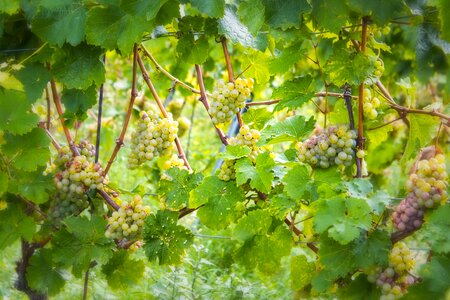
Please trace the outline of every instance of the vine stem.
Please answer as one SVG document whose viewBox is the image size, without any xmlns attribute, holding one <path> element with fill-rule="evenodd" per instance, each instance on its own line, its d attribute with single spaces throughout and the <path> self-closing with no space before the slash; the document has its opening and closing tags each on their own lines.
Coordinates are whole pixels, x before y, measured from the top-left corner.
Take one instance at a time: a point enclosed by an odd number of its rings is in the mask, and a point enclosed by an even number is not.
<svg viewBox="0 0 450 300">
<path fill-rule="evenodd" d="M 120 206 L 103 190 L 97 190 L 97 193 L 101 195 L 104 200 L 115 210 L 119 210 Z"/>
<path fill-rule="evenodd" d="M 97 126 L 96 143 L 95 150 L 96 148 L 95 157 L 95 162 L 98 162 L 99 156 L 99 151 L 101 134 L 102 118 L 103 95 L 104 86 L 103 82 L 100 86 L 99 93 L 99 103 L 97 121 Z M 104 65 L 106 61 L 106 56 L 104 53 L 102 60 Z"/>
<path fill-rule="evenodd" d="M 417 114 L 423 114 L 438 117 L 446 121 L 445 127 L 446 126 L 450 126 L 450 117 L 446 115 L 435 110 L 427 111 L 428 110 L 414 109 L 404 107 L 396 103 L 391 95 L 387 89 L 379 79 L 376 83 L 376 85 L 383 96 L 388 102 L 389 106 L 398 112 L 402 116 L 403 116 L 410 113 Z"/>
<path fill-rule="evenodd" d="M 201 94 L 200 100 L 203 104 L 207 112 L 211 119 L 212 121 L 212 117 L 209 111 L 209 103 L 207 97 L 206 91 L 204 85 L 202 70 L 200 65 L 196 64 L 195 67 L 197 75 L 197 80 L 199 85 L 200 91 L 200 96 Z M 223 145 L 228 145 L 228 141 L 225 135 L 221 129 L 219 129 L 213 122 L 213 124 L 218 135 Z"/>
<path fill-rule="evenodd" d="M 138 95 L 136 87 L 137 60 L 138 56 L 138 48 L 137 44 L 134 44 L 133 55 L 132 79 L 132 87 L 129 104 L 127 112 L 123 126 L 119 137 L 116 141 L 116 145 L 110 158 L 104 171 L 104 176 L 106 176 L 110 169 L 110 168 L 116 157 L 118 152 L 123 145 L 123 143 L 127 128 L 130 120 L 135 99 Z"/>
<path fill-rule="evenodd" d="M 48 88 L 48 86 L 46 86 L 45 89 L 46 101 L 47 107 L 46 124 L 46 129 L 48 130 L 50 129 L 51 119 L 51 111 L 50 98 Z"/>
<path fill-rule="evenodd" d="M 50 139 L 55 149 L 59 152 L 60 152 L 61 148 L 61 147 L 49 130 L 44 126 L 40 126 L 42 125 L 38 126 L 41 127 L 45 131 L 47 135 Z"/>
<path fill-rule="evenodd" d="M 156 69 L 172 80 L 172 81 L 195 94 L 200 94 L 202 93 L 198 90 L 180 80 L 171 74 L 167 71 L 161 66 L 147 49 L 141 43 L 140 48 L 146 57 L 150 59 L 150 60 L 154 65 Z"/>
<path fill-rule="evenodd" d="M 360 149 L 364 149 L 364 140 L 365 142 L 363 131 L 363 111 L 364 89 L 364 81 L 359 86 L 358 110 L 358 125 L 357 148 Z M 360 52 L 365 53 L 366 49 L 367 35 L 367 28 L 368 18 L 365 16 L 362 20 L 362 35 L 361 39 Z M 362 178 L 362 158 L 356 157 L 356 164 L 357 168 L 356 177 Z"/>
<path fill-rule="evenodd" d="M 349 121 L 350 129 L 353 130 L 355 129 L 353 112 L 352 107 L 351 101 L 352 99 L 351 90 L 349 86 L 346 86 L 345 88 L 344 95 L 344 99 L 347 111 L 348 111 Z"/>
<path fill-rule="evenodd" d="M 228 75 L 229 82 L 234 82 L 234 78 L 233 71 L 230 59 L 230 56 L 228 51 L 227 42 L 225 37 L 222 37 L 221 42 L 224 54 L 225 61 Z"/>
<path fill-rule="evenodd" d="M 246 106 L 250 106 L 269 105 L 276 104 L 283 100 L 284 99 L 275 99 L 273 100 L 262 101 L 254 102 L 250 102 L 246 103 Z M 318 92 L 313 96 L 318 97 L 323 97 L 327 96 L 331 97 L 344 98 L 346 94 L 331 92 Z M 355 96 L 351 96 L 352 99 L 356 99 L 359 97 Z"/>
<path fill-rule="evenodd" d="M 151 81 L 147 71 L 146 70 L 142 60 L 140 57 L 139 53 L 136 52 L 137 61 L 141 70 L 144 80 L 149 88 L 161 112 L 165 118 L 168 118 L 169 116 L 163 104 L 158 95 L 156 90 Z M 188 161 L 187 160 L 179 139 L 178 136 L 175 139 L 175 143 L 179 154 L 179 158 L 183 159 L 184 164 L 188 170 L 192 170 Z"/>
<path fill-rule="evenodd" d="M 66 125 L 63 117 L 63 113 L 61 103 L 56 86 L 55 80 L 51 79 L 50 83 L 51 87 L 53 100 L 63 129 L 67 141 L 72 152 L 74 156 L 76 156 L 80 155 L 79 152 L 74 143 L 70 133 Z M 50 69 L 50 64 L 47 64 L 48 69 Z"/>
</svg>

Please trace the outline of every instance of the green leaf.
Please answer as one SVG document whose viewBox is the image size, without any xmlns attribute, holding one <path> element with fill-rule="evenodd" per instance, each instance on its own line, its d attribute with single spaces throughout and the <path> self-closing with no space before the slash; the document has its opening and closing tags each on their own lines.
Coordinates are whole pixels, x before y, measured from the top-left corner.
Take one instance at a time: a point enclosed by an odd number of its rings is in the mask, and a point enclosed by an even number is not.
<svg viewBox="0 0 450 300">
<path fill-rule="evenodd" d="M 205 14 L 213 18 L 221 18 L 224 14 L 225 4 L 225 0 L 191 0 L 191 3 L 193 7 L 197 8 L 200 12 Z"/>
<path fill-rule="evenodd" d="M 349 7 L 363 16 L 370 16 L 378 23 L 383 24 L 391 19 L 398 14 L 401 13 L 404 6 L 403 2 L 399 1 L 383 0 L 372 1 L 358 0 L 349 0 L 348 3 Z"/>
<path fill-rule="evenodd" d="M 65 280 L 61 274 L 61 269 L 54 265 L 52 258 L 52 253 L 51 249 L 41 249 L 31 257 L 29 265 L 27 269 L 26 276 L 28 283 L 32 289 L 44 294 L 55 295 L 61 291 L 65 284 Z"/>
<path fill-rule="evenodd" d="M 90 220 L 85 217 L 69 217 L 65 219 L 66 228 L 59 231 L 52 240 L 52 244 L 54 248 L 54 260 L 66 266 L 73 266 L 72 272 L 77 277 L 81 277 L 84 272 L 88 269 L 92 260 L 95 260 L 101 263 L 105 262 L 113 255 L 111 250 L 114 245 L 111 239 L 106 238 L 104 233 L 107 223 L 101 216 L 93 215 Z"/>
<path fill-rule="evenodd" d="M 193 242 L 193 236 L 192 232 L 184 227 L 177 224 L 179 214 L 177 212 L 173 212 L 166 210 L 159 210 L 156 215 L 152 215 L 147 218 L 144 229 L 144 249 L 149 261 L 158 260 L 159 264 L 177 264 L 181 262 L 181 258 L 185 251 Z"/>
<path fill-rule="evenodd" d="M 450 34 L 448 30 L 447 29 L 449 28 L 450 24 L 450 2 L 449 2 L 445 0 L 439 0 L 438 3 L 439 10 L 441 19 L 441 32 L 442 38 L 448 40 L 446 41 L 450 41 Z"/>
<path fill-rule="evenodd" d="M 0 86 L 6 89 L 9 89 L 18 91 L 22 91 L 24 90 L 23 85 L 20 81 L 9 73 L 1 71 L 0 72 Z"/>
<path fill-rule="evenodd" d="M 195 39 L 194 34 L 190 33 L 188 34 L 184 34 L 179 40 L 176 49 L 179 59 L 188 63 L 195 64 L 203 64 L 207 60 L 209 52 L 209 45 L 208 40 L 205 36 L 201 36 Z"/>
<path fill-rule="evenodd" d="M 291 233 L 284 225 L 281 225 L 276 228 L 274 232 L 254 236 L 254 238 L 244 243 L 244 244 L 235 254 L 235 259 L 249 268 L 253 268 L 257 267 L 263 273 L 271 274 L 279 271 L 280 261 L 283 256 L 289 255 L 292 246 Z"/>
<path fill-rule="evenodd" d="M 20 1 L 18 0 L 0 0 L 0 12 L 10 15 L 14 14 L 16 11 L 20 9 Z"/>
<path fill-rule="evenodd" d="M 251 150 L 249 147 L 240 145 L 227 145 L 224 152 L 219 153 L 216 157 L 220 159 L 228 159 L 226 160 L 236 159 L 244 157 L 246 157 L 250 154 Z"/>
<path fill-rule="evenodd" d="M 311 189 L 311 178 L 309 170 L 304 165 L 296 164 L 283 178 L 284 190 L 288 196 L 295 200 L 300 200 L 304 198 L 305 192 Z"/>
<path fill-rule="evenodd" d="M 264 16 L 265 8 L 261 0 L 246 0 L 248 1 L 241 2 L 238 8 L 238 15 L 243 24 L 245 24 L 249 30 L 253 35 L 257 35 L 258 32 L 264 23 Z"/>
<path fill-rule="evenodd" d="M 65 86 L 70 89 L 81 89 L 83 90 L 89 88 L 93 83 L 99 85 L 105 81 L 105 71 L 104 66 L 101 60 L 102 50 L 97 47 L 81 44 L 80 46 L 74 47 L 67 46 L 63 47 L 56 57 L 56 62 L 52 68 L 52 72 L 56 79 L 64 83 Z"/>
<path fill-rule="evenodd" d="M 16 72 L 16 76 L 22 83 L 24 87 L 24 90 L 27 95 L 28 101 L 31 105 L 33 103 L 42 96 L 45 87 L 50 80 L 50 75 L 48 71 L 43 64 L 34 63 L 27 65 Z"/>
<path fill-rule="evenodd" d="M 203 224 L 213 229 L 221 229 L 225 228 L 241 216 L 242 212 L 237 210 L 236 206 L 239 202 L 244 200 L 245 196 L 242 190 L 237 187 L 233 182 L 227 182 L 221 181 L 217 176 L 211 176 L 205 178 L 199 186 L 190 193 L 190 203 L 189 207 L 196 207 L 203 206 L 198 210 L 197 215 Z"/>
<path fill-rule="evenodd" d="M 431 213 L 427 219 L 422 230 L 423 234 L 424 240 L 431 245 L 432 251 L 436 253 L 450 253 L 450 241 L 448 238 L 448 232 L 450 232 L 450 221 L 449 217 L 450 213 L 450 205 L 446 205 L 440 207 L 436 210 Z"/>
<path fill-rule="evenodd" d="M 306 256 L 300 255 L 296 256 L 293 256 L 291 260 L 291 266 L 290 273 L 291 283 L 292 289 L 297 290 L 295 291 L 301 290 L 310 284 L 312 277 L 316 270 L 315 264 L 307 260 Z"/>
<path fill-rule="evenodd" d="M 409 131 L 409 137 L 407 140 L 407 142 L 401 162 L 404 163 L 406 162 L 416 154 L 420 148 L 425 147 L 435 136 L 437 132 L 440 121 L 439 119 L 432 116 L 419 114 L 410 114 L 409 117 L 410 124 Z"/>
<path fill-rule="evenodd" d="M 7 191 L 9 178 L 7 174 L 2 171 L 0 171 L 0 197 Z"/>
<path fill-rule="evenodd" d="M 347 24 L 349 10 L 345 2 L 338 0 L 314 0 L 311 2 L 312 6 L 312 15 L 315 22 L 316 27 L 325 29 L 335 33 L 338 33 L 343 29 L 341 28 Z"/>
<path fill-rule="evenodd" d="M 25 134 L 35 128 L 39 120 L 39 117 L 31 112 L 31 106 L 27 101 L 25 93 L 11 90 L 4 90 L 0 89 L 0 130 L 3 130 L 12 134 Z"/>
<path fill-rule="evenodd" d="M 117 290 L 121 289 L 125 289 L 129 287 L 138 283 L 144 274 L 145 266 L 144 262 L 142 260 L 138 260 L 132 259 L 126 250 L 120 250 L 115 252 L 111 258 L 106 264 L 102 266 L 102 272 L 106 277 L 109 286 L 113 289 Z"/>
<path fill-rule="evenodd" d="M 233 232 L 233 237 L 237 239 L 242 241 L 246 241 L 252 239 L 256 235 L 264 235 L 268 230 L 272 222 L 272 218 L 269 212 L 265 210 L 259 209 L 257 210 L 251 211 L 245 216 L 240 219 L 239 220 Z"/>
<path fill-rule="evenodd" d="M 34 220 L 30 217 L 24 214 L 24 208 L 20 207 L 18 203 L 8 202 L 8 205 L 6 209 L 0 210 L 0 250 L 12 245 L 15 241 L 21 238 L 30 241 L 35 233 L 36 227 Z M 20 201 L 19 199 L 15 199 L 16 202 Z"/>
<path fill-rule="evenodd" d="M 370 228 L 371 222 L 371 210 L 367 203 L 363 200 L 352 198 L 342 199 L 344 198 L 334 198 L 334 199 L 315 201 L 315 206 L 317 210 L 314 220 L 314 227 L 318 233 L 322 233 L 327 230 L 330 237 L 344 245 L 359 237 L 361 229 L 366 230 Z"/>
<path fill-rule="evenodd" d="M 87 11 L 81 0 L 64 0 L 60 1 L 41 1 L 37 13 L 33 19 L 31 28 L 34 33 L 44 41 L 61 46 L 66 42 L 74 46 L 78 45 L 84 40 L 85 32 L 85 26 Z"/>
<path fill-rule="evenodd" d="M 93 7 L 88 13 L 86 24 L 86 36 L 88 43 L 99 46 L 106 49 L 111 50 L 118 48 L 124 53 L 129 53 L 132 49 L 135 42 L 141 41 L 142 35 L 145 31 L 151 31 L 152 27 L 150 23 L 146 21 L 146 16 L 127 14 L 124 10 L 117 6 L 113 5 L 107 6 Z M 145 1 L 149 3 L 158 3 L 151 1 Z"/>
<path fill-rule="evenodd" d="M 239 19 L 233 9 L 229 6 L 226 6 L 224 12 L 224 16 L 218 22 L 218 32 L 223 35 L 233 43 L 238 43 L 247 48 L 252 47 L 256 47 L 256 43 L 255 39 L 252 35 L 247 27 L 241 23 Z"/>
<path fill-rule="evenodd" d="M 64 116 L 68 119 L 75 118 L 73 119 L 83 120 L 87 117 L 86 113 L 88 109 L 95 105 L 97 101 L 97 92 L 94 84 L 85 90 L 75 89 L 65 89 L 63 93 L 61 98 L 65 108 Z"/>
<path fill-rule="evenodd" d="M 275 163 L 273 159 L 267 151 L 263 153 L 258 155 L 256 159 L 256 163 L 254 166 L 250 159 L 246 158 L 240 159 L 236 162 L 235 166 L 236 174 L 236 182 L 239 186 L 243 184 L 250 180 L 250 186 L 255 189 L 264 193 L 268 193 L 271 189 L 274 176 L 272 170 L 275 165 Z"/>
<path fill-rule="evenodd" d="M 301 23 L 301 15 L 306 12 L 310 10 L 310 6 L 306 0 L 286 0 L 282 1 L 274 0 L 264 0 L 265 9 L 266 13 L 266 19 L 268 23 L 276 28 L 286 29 L 292 27 L 299 28 Z"/>
<path fill-rule="evenodd" d="M 245 73 L 246 77 L 250 77 L 255 78 L 256 82 L 260 84 L 264 84 L 268 82 L 270 78 L 271 73 L 269 69 L 269 56 L 261 52 L 257 51 L 249 51 L 247 55 L 244 56 L 241 65 L 241 69 L 245 69 L 245 68 L 249 67 Z"/>
<path fill-rule="evenodd" d="M 13 167 L 20 170 L 29 171 L 36 171 L 39 166 L 45 166 L 50 158 L 50 151 L 48 147 L 50 140 L 41 128 L 35 128 L 30 132 L 21 136 L 17 136 L 6 134 L 5 137 L 6 144 L 0 147 L 4 154 L 10 160 Z"/>
<path fill-rule="evenodd" d="M 181 170 L 178 168 L 171 168 L 166 172 L 166 176 L 160 180 L 159 185 L 160 189 L 159 191 L 161 196 L 165 201 L 168 207 L 174 209 L 180 209 L 184 207 L 188 206 L 189 196 L 190 191 L 194 189 L 199 185 L 203 178 L 203 174 L 195 173 L 190 174 L 187 170 Z"/>
<path fill-rule="evenodd" d="M 294 80 L 284 82 L 281 86 L 275 89 L 272 94 L 272 98 L 283 98 L 276 107 L 277 111 L 287 107 L 288 108 L 295 109 L 301 107 L 305 103 L 309 101 L 315 94 L 307 91 L 312 82 L 312 78 L 309 74 L 304 76 L 295 78 Z"/>
<path fill-rule="evenodd" d="M 128 0 L 126 1 L 122 1 L 120 7 L 125 11 L 132 16 L 137 15 L 141 16 L 145 16 L 145 20 L 151 20 L 155 18 L 160 10 L 163 6 L 169 0 L 154 0 L 150 1 L 142 0 Z"/>
<path fill-rule="evenodd" d="M 281 122 L 276 123 L 272 125 L 268 125 L 261 133 L 261 142 L 268 141 L 269 144 L 274 144 L 289 141 L 296 141 L 301 139 L 310 134 L 314 130 L 315 126 L 315 121 L 312 117 L 308 120 L 303 116 L 298 115 L 296 116 L 292 116 Z"/>
<path fill-rule="evenodd" d="M 255 108 L 250 108 L 246 113 L 242 114 L 242 117 L 245 123 L 245 124 L 250 125 L 254 128 L 258 130 L 261 130 L 267 122 L 271 119 L 272 119 L 272 113 L 265 108 L 253 109 Z"/>
<path fill-rule="evenodd" d="M 302 42 L 298 42 L 287 48 L 283 49 L 282 53 L 278 56 L 274 58 L 270 61 L 269 68 L 272 73 L 282 74 L 286 72 L 300 60 L 301 60 L 306 51 L 302 47 Z M 304 77 L 310 77 L 309 75 Z"/>
<path fill-rule="evenodd" d="M 12 173 L 13 177 L 8 188 L 8 192 L 15 194 L 24 198 L 37 204 L 41 204 L 47 202 L 49 199 L 49 193 L 54 190 L 54 182 L 52 176 L 43 176 L 43 167 L 36 170 L 38 171 L 32 172 L 16 171 Z"/>
</svg>

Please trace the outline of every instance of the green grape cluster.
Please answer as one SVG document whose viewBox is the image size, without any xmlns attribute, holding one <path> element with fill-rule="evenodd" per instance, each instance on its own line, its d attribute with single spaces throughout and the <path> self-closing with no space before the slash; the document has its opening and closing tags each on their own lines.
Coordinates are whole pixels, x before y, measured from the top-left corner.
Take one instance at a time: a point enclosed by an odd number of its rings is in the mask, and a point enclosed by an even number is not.
<svg viewBox="0 0 450 300">
<path fill-rule="evenodd" d="M 177 121 L 179 125 L 178 136 L 181 137 L 185 135 L 188 131 L 191 126 L 191 122 L 188 118 L 184 117 L 179 117 L 177 120 Z"/>
<path fill-rule="evenodd" d="M 378 97 L 372 97 L 372 94 L 370 89 L 366 88 L 365 90 L 364 88 L 364 95 L 363 99 L 364 99 L 363 109 L 364 117 L 368 118 L 369 119 L 374 119 L 378 116 L 378 112 L 377 109 L 380 105 L 381 103 Z"/>
<path fill-rule="evenodd" d="M 414 265 L 414 259 L 408 247 L 404 243 L 400 242 L 394 245 L 389 255 L 389 266 L 382 271 L 378 269 L 378 274 L 374 273 L 368 275 L 368 280 L 377 284 L 380 288 L 382 292 L 381 300 L 392 300 L 400 298 L 404 295 L 404 290 L 401 288 L 406 285 L 408 281 L 408 276 Z"/>
<path fill-rule="evenodd" d="M 133 241 L 139 239 L 142 233 L 142 229 L 145 222 L 145 218 L 149 215 L 150 211 L 150 206 L 144 206 L 142 199 L 139 195 L 135 195 L 130 203 L 126 202 L 122 203 L 118 211 L 114 211 L 108 219 L 108 223 L 107 228 L 105 232 L 106 237 L 120 240 L 125 238 L 128 240 Z"/>
<path fill-rule="evenodd" d="M 183 159 L 180 158 L 176 155 L 174 154 L 169 157 L 170 158 L 164 157 L 163 156 L 163 161 L 160 167 L 161 167 L 162 170 L 167 170 L 173 167 L 177 167 L 181 169 L 187 169 L 184 163 Z"/>
<path fill-rule="evenodd" d="M 436 207 L 446 202 L 448 198 L 447 188 L 448 186 L 448 176 L 445 169 L 445 156 L 442 154 L 437 154 L 436 156 L 429 159 L 423 159 L 418 162 L 417 169 L 414 173 L 410 175 L 408 182 L 407 180 L 406 188 L 409 193 L 413 193 L 419 204 L 421 206 L 428 208 Z"/>
<path fill-rule="evenodd" d="M 383 61 L 379 58 L 377 58 L 377 60 L 375 62 L 375 68 L 374 75 L 375 77 L 380 78 L 384 72 L 384 65 Z"/>
<path fill-rule="evenodd" d="M 251 148 L 251 152 L 249 156 L 254 162 L 258 154 L 260 149 L 256 145 L 260 138 L 260 132 L 255 129 L 250 129 L 248 125 L 243 125 L 240 129 L 236 137 L 230 138 L 229 143 L 231 145 L 242 145 L 247 146 Z M 222 181 L 227 181 L 235 179 L 235 172 L 234 167 L 236 160 L 225 160 L 224 161 L 219 170 L 218 176 Z"/>
<path fill-rule="evenodd" d="M 184 103 L 183 100 L 179 99 L 173 99 L 172 102 L 171 100 L 167 106 L 167 111 L 171 113 L 173 118 L 176 119 L 180 117 Z"/>
<path fill-rule="evenodd" d="M 49 218 L 54 221 L 58 221 L 70 215 L 78 213 L 85 209 L 89 205 L 86 193 L 91 189 L 102 189 L 106 181 L 100 164 L 94 162 L 95 154 L 95 150 L 94 146 L 83 140 L 77 147 L 80 155 L 74 156 L 68 146 L 62 147 L 52 165 L 47 168 L 46 173 L 54 173 L 54 181 L 57 192 L 53 197 L 52 206 L 49 211 Z"/>
<path fill-rule="evenodd" d="M 131 146 L 131 151 L 128 160 L 128 164 L 131 169 L 137 168 L 140 165 L 147 161 L 149 161 L 158 156 L 166 154 L 170 149 L 174 140 L 176 139 L 178 130 L 178 122 L 173 120 L 172 118 L 161 118 L 156 112 L 149 113 L 142 111 L 139 118 L 136 131 L 132 133 Z"/>
<path fill-rule="evenodd" d="M 333 126 L 323 129 L 317 129 L 314 135 L 305 141 L 303 142 L 298 142 L 295 146 L 298 158 L 300 162 L 308 163 L 313 166 L 318 166 L 322 168 L 327 168 L 334 165 L 350 166 L 355 155 L 354 151 L 356 144 L 356 133 L 354 130 L 350 130 L 347 125 L 339 125 L 337 126 Z"/>
<path fill-rule="evenodd" d="M 246 79 L 238 78 L 233 82 L 226 83 L 222 80 L 218 81 L 215 88 L 210 98 L 210 107 L 208 111 L 212 118 L 213 124 L 219 124 L 228 122 L 239 110 L 244 108 L 246 99 L 249 97 L 253 88 L 254 82 L 252 78 Z"/>
</svg>

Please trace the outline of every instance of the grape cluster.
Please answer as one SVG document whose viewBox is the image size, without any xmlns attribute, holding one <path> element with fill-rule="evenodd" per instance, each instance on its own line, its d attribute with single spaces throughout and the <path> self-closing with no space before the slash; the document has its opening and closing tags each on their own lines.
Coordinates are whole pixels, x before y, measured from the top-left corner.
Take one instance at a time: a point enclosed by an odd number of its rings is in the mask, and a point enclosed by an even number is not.
<svg viewBox="0 0 450 300">
<path fill-rule="evenodd" d="M 254 82 L 252 78 L 246 79 L 238 78 L 233 82 L 226 83 L 222 80 L 218 81 L 214 90 L 211 96 L 210 107 L 208 111 L 212 118 L 214 124 L 226 123 L 228 121 L 241 109 L 245 107 L 245 101 L 250 95 L 253 88 Z"/>
<path fill-rule="evenodd" d="M 181 169 L 187 169 L 184 163 L 183 159 L 180 158 L 176 155 L 174 154 L 169 157 L 163 157 L 163 160 L 161 166 L 160 166 L 162 170 L 167 170 L 173 167 L 177 167 Z"/>
<path fill-rule="evenodd" d="M 406 285 L 408 281 L 408 275 L 414 265 L 414 259 L 409 249 L 405 244 L 400 242 L 395 244 L 389 255 L 389 266 L 380 273 L 381 269 L 376 273 L 368 275 L 368 280 L 377 284 L 381 289 L 382 293 L 381 300 L 392 300 L 400 298 L 404 293 L 402 286 Z"/>
<path fill-rule="evenodd" d="M 54 181 L 57 191 L 53 198 L 53 204 L 49 212 L 49 219 L 56 221 L 62 219 L 67 216 L 78 213 L 85 209 L 88 205 L 88 199 L 86 193 L 91 189 L 102 189 L 105 182 L 105 178 L 100 164 L 94 162 L 95 152 L 94 146 L 83 140 L 77 147 L 80 155 L 74 156 L 68 146 L 62 147 L 52 165 L 47 168 L 46 173 L 54 172 Z"/>
<path fill-rule="evenodd" d="M 448 182 L 448 177 L 445 168 L 445 157 L 440 153 L 435 156 L 428 159 L 423 159 L 418 162 L 416 171 L 410 175 L 406 185 L 406 189 L 408 193 L 406 197 L 397 207 L 392 217 L 394 227 L 399 230 L 404 231 L 411 232 L 421 227 L 423 222 L 423 217 L 426 209 L 435 207 L 446 202 L 448 198 L 447 190 Z"/>
<path fill-rule="evenodd" d="M 378 58 L 375 62 L 375 67 L 374 76 L 378 78 L 380 78 L 384 72 L 384 65 L 381 59 Z"/>
<path fill-rule="evenodd" d="M 177 120 L 177 121 L 179 125 L 178 136 L 180 137 L 184 136 L 184 134 L 188 131 L 191 126 L 191 122 L 188 118 L 184 117 L 179 117 Z"/>
<path fill-rule="evenodd" d="M 375 119 L 378 115 L 378 111 L 376 110 L 380 105 L 381 103 L 378 97 L 372 97 L 372 94 L 370 89 L 366 88 L 365 90 L 364 88 L 364 101 L 363 108 L 364 116 L 369 119 Z"/>
<path fill-rule="evenodd" d="M 131 147 L 131 151 L 129 155 L 128 164 L 131 169 L 136 168 L 143 163 L 152 159 L 157 156 L 166 154 L 177 136 L 178 128 L 178 122 L 173 120 L 170 118 L 162 118 L 155 112 L 149 112 L 141 111 L 136 131 L 132 133 Z"/>
<path fill-rule="evenodd" d="M 181 99 L 173 99 L 172 102 L 171 100 L 167 106 L 167 111 L 171 113 L 174 119 L 176 119 L 180 117 L 184 103 Z"/>
<path fill-rule="evenodd" d="M 308 163 L 313 166 L 319 165 L 322 168 L 327 168 L 334 165 L 339 165 L 350 166 L 355 155 L 354 153 L 354 149 L 356 145 L 356 132 L 345 125 L 340 125 L 336 126 L 331 126 L 325 129 L 317 129 L 315 134 L 305 141 L 303 142 L 298 142 L 295 146 L 299 161 Z"/>
<path fill-rule="evenodd" d="M 112 213 L 111 217 L 108 218 L 108 223 L 107 228 L 105 233 L 106 237 L 120 240 L 125 238 L 130 241 L 138 239 L 142 233 L 142 229 L 145 222 L 145 218 L 149 215 L 150 211 L 150 207 L 143 205 L 142 199 L 139 195 L 135 195 L 130 203 L 125 202 L 121 204 L 119 210 Z"/>
<path fill-rule="evenodd" d="M 260 138 L 260 132 L 255 129 L 250 129 L 248 125 L 243 125 L 240 129 L 238 134 L 234 138 L 230 138 L 229 143 L 231 145 L 242 145 L 247 146 L 251 148 L 251 152 L 249 156 L 254 162 L 258 154 L 260 149 L 256 145 Z M 235 179 L 235 172 L 234 167 L 236 160 L 230 159 L 232 160 L 224 160 L 219 171 L 218 177 L 223 181 L 227 181 Z"/>
</svg>

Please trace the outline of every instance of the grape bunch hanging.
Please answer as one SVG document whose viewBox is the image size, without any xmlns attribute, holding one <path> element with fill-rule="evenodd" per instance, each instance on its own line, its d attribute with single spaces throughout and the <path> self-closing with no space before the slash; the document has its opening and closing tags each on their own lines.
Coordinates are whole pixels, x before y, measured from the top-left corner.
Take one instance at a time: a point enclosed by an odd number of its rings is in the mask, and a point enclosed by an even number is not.
<svg viewBox="0 0 450 300">
<path fill-rule="evenodd" d="M 334 165 L 350 166 L 355 156 L 354 149 L 356 145 L 356 132 L 349 129 L 349 126 L 345 125 L 338 125 L 322 129 L 317 129 L 314 135 L 305 141 L 303 142 L 298 142 L 295 146 L 298 158 L 300 162 L 308 163 L 312 166 L 318 166 L 322 168 L 327 168 Z"/>
<path fill-rule="evenodd" d="M 236 137 L 230 138 L 229 143 L 231 145 L 239 145 L 246 146 L 250 147 L 251 151 L 249 156 L 252 161 L 255 161 L 256 157 L 259 152 L 260 148 L 256 146 L 256 145 L 260 138 L 260 132 L 255 129 L 250 129 L 248 125 L 243 125 L 240 129 Z M 221 166 L 218 176 L 222 181 L 227 181 L 235 179 L 235 171 L 234 166 L 236 162 L 235 158 L 230 160 L 225 160 Z"/>
<path fill-rule="evenodd" d="M 212 118 L 213 124 L 218 124 L 225 123 L 232 119 L 233 115 L 235 114 L 245 107 L 245 102 L 253 89 L 254 82 L 252 78 L 246 79 L 238 78 L 233 82 L 226 83 L 222 80 L 218 81 L 210 99 L 210 107 L 208 111 Z"/>
<path fill-rule="evenodd" d="M 100 164 L 94 162 L 95 154 L 95 150 L 94 146 L 83 140 L 77 147 L 80 155 L 74 157 L 68 146 L 62 147 L 52 165 L 47 168 L 46 173 L 54 172 L 54 181 L 57 191 L 53 198 L 53 203 L 49 213 L 49 218 L 55 221 L 60 220 L 70 215 L 78 213 L 85 209 L 88 205 L 88 199 L 86 194 L 89 190 L 102 189 L 105 182 L 105 178 Z"/>
<path fill-rule="evenodd" d="M 149 161 L 158 156 L 163 155 L 168 153 L 172 145 L 172 142 L 176 139 L 178 130 L 178 122 L 169 117 L 170 118 L 161 118 L 156 112 L 150 111 L 148 112 L 142 111 L 139 118 L 136 131 L 132 133 L 131 146 L 131 151 L 128 160 L 128 164 L 131 169 L 137 168 L 140 165 L 147 161 Z"/>
<path fill-rule="evenodd" d="M 382 294 L 379 300 L 392 300 L 400 298 L 404 295 L 406 286 L 407 286 L 410 280 L 409 274 L 414 266 L 414 259 L 409 249 L 405 244 L 400 242 L 395 244 L 389 255 L 389 266 L 381 272 L 377 272 L 368 276 L 368 280 L 377 284 L 380 289 Z"/>
<path fill-rule="evenodd" d="M 139 239 L 142 233 L 142 229 L 145 222 L 145 218 L 149 215 L 150 211 L 150 206 L 144 206 L 142 199 L 139 195 L 135 195 L 130 203 L 126 202 L 122 203 L 118 211 L 114 211 L 108 219 L 108 223 L 107 228 L 105 233 L 106 237 L 120 240 L 125 238 L 128 240 L 133 241 Z"/>
<path fill-rule="evenodd" d="M 445 158 L 443 154 L 438 154 L 433 157 L 427 159 L 423 159 L 418 162 L 416 170 L 410 175 L 406 185 L 407 195 L 405 199 L 397 206 L 396 210 L 393 214 L 393 224 L 396 229 L 409 232 L 413 231 L 421 227 L 423 222 L 423 216 L 426 209 L 433 208 L 438 206 L 446 202 L 448 198 L 447 190 L 448 182 L 448 177 L 445 168 Z"/>
<path fill-rule="evenodd" d="M 377 107 L 378 109 L 381 103 L 379 99 L 380 98 L 378 98 L 374 96 L 372 98 L 372 93 L 370 89 L 366 88 L 365 90 L 364 88 L 364 95 L 363 100 L 364 104 L 363 105 L 363 109 L 364 117 L 368 118 L 368 119 L 372 120 L 377 118 L 378 114 Z"/>
</svg>

